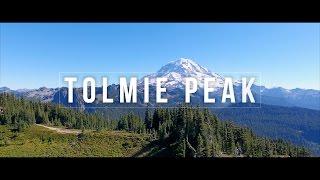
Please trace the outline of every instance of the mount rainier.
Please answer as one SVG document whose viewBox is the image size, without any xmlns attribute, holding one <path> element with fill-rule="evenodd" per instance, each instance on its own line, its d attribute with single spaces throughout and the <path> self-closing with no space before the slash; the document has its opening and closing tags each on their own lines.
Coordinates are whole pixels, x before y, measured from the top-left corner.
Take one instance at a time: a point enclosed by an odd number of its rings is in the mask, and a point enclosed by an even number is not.
<svg viewBox="0 0 320 180">
<path fill-rule="evenodd" d="M 200 89 L 203 88 L 204 78 L 211 77 L 216 77 L 215 91 L 209 96 L 219 99 L 221 96 L 223 88 L 224 78 L 220 75 L 211 71 L 189 59 L 182 58 L 176 61 L 172 61 L 162 67 L 155 73 L 144 76 L 149 78 L 150 92 L 150 97 L 156 97 L 155 96 L 156 77 L 165 77 L 169 80 L 162 85 L 162 86 L 167 88 L 167 94 L 163 96 L 167 98 L 169 102 L 168 106 L 172 106 L 179 102 L 183 102 L 184 97 L 185 77 L 193 77 L 197 79 L 198 83 L 198 91 L 191 96 L 191 103 L 198 104 L 203 102 L 203 91 Z M 276 105 L 292 107 L 302 107 L 312 109 L 320 110 L 320 91 L 318 90 L 295 88 L 297 89 L 286 89 L 281 87 L 273 88 L 269 88 L 253 84 L 251 89 L 256 100 L 256 103 L 261 103 L 271 105 Z M 61 103 L 67 106 L 86 108 L 92 106 L 84 103 L 82 99 L 82 88 L 75 88 L 74 92 L 75 102 L 72 104 L 68 104 L 67 97 L 67 88 L 64 87 L 60 88 L 50 88 L 42 87 L 38 89 L 29 89 L 12 90 L 6 87 L 0 88 L 0 92 L 4 92 L 11 93 L 19 97 L 24 97 L 28 99 L 37 100 L 48 102 Z M 118 102 L 116 97 L 119 97 L 119 85 L 112 84 L 108 86 L 108 97 L 114 98 L 114 102 Z M 143 101 L 143 77 L 138 82 L 138 102 L 140 106 L 144 106 Z M 241 84 L 238 80 L 233 83 L 236 97 L 239 101 L 241 94 Z M 102 95 L 102 88 L 98 87 L 96 90 L 96 101 L 95 106 L 101 101 Z M 150 105 L 156 105 L 154 101 L 150 98 Z M 214 106 L 227 106 L 228 104 L 223 105 L 221 104 L 215 104 Z"/>
</svg>

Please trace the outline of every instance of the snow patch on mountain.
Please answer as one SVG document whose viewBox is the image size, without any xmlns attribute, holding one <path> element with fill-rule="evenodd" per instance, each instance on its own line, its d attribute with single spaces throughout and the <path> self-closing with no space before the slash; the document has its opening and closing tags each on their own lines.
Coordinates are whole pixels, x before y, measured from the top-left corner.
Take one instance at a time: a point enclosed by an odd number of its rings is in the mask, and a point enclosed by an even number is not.
<svg viewBox="0 0 320 180">
<path fill-rule="evenodd" d="M 185 79 L 189 77 L 192 77 L 196 79 L 198 83 L 198 87 L 203 88 L 204 84 L 204 79 L 206 78 L 210 78 L 215 77 L 216 79 L 216 83 L 215 81 L 214 87 L 219 88 L 223 87 L 224 83 L 224 79 L 218 74 L 214 73 L 200 65 L 189 59 L 183 58 L 180 59 L 175 61 L 172 61 L 165 65 L 159 70 L 155 73 L 146 76 L 141 79 L 138 84 L 140 85 L 144 85 L 143 82 L 145 77 L 149 77 L 149 84 L 153 86 L 157 85 L 156 84 L 156 78 L 167 78 L 166 82 L 162 84 L 162 86 L 168 88 L 166 89 L 184 88 L 185 86 Z"/>
</svg>

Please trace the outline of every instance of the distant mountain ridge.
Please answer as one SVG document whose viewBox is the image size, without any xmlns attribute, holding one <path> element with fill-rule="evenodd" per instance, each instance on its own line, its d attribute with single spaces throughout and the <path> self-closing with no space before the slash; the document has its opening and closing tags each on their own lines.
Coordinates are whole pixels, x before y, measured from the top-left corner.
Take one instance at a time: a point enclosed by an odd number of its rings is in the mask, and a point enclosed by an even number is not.
<svg viewBox="0 0 320 180">
<path fill-rule="evenodd" d="M 296 144 L 304 145 L 320 155 L 320 140 L 318 134 L 320 134 L 319 115 L 320 111 L 320 90 L 294 88 L 296 89 L 287 89 L 280 87 L 268 88 L 264 86 L 253 84 L 251 89 L 256 100 L 256 104 L 252 104 L 252 106 L 259 106 L 261 102 L 261 108 L 212 108 L 210 111 L 217 113 L 221 119 L 231 119 L 238 124 L 252 128 L 256 132 L 260 135 L 276 138 L 284 138 Z M 89 112 L 96 111 L 101 111 L 112 118 L 117 118 L 123 114 L 129 112 L 134 112 L 140 116 L 144 116 L 144 109 L 145 105 L 143 101 L 144 86 L 143 78 L 138 81 L 138 104 L 119 104 L 119 92 L 120 86 L 116 84 L 112 84 L 107 87 L 108 91 L 108 97 L 114 98 L 114 104 L 102 104 L 102 87 L 96 87 L 96 101 L 91 104 L 84 103 L 82 96 L 82 88 L 75 88 L 73 93 L 74 101 L 71 105 L 68 102 L 68 90 L 66 87 L 56 88 L 50 88 L 42 87 L 38 89 L 29 89 L 12 90 L 7 87 L 1 87 L 0 92 L 10 93 L 18 97 L 23 97 L 27 99 L 45 102 L 50 102 L 62 104 L 68 107 L 75 107 Z M 215 90 L 211 96 L 217 98 L 218 103 L 221 99 L 224 77 L 207 69 L 191 60 L 182 58 L 176 61 L 173 61 L 165 65 L 156 72 L 145 76 L 149 78 L 150 82 L 150 106 L 158 107 L 155 101 L 155 83 L 157 77 L 167 77 L 168 81 L 164 85 L 167 89 L 167 95 L 163 94 L 163 96 L 168 98 L 168 104 L 162 104 L 162 106 L 167 106 L 174 107 L 179 103 L 184 102 L 184 85 L 184 79 L 187 77 L 193 77 L 197 79 L 199 84 L 197 93 L 192 94 L 191 101 L 194 105 L 200 104 L 205 106 L 209 106 L 203 103 L 203 78 L 208 77 L 215 77 L 217 81 Z M 234 88 L 237 100 L 241 99 L 241 83 L 234 81 Z M 222 104 L 216 103 L 211 106 L 246 106 L 246 104 Z M 129 107 L 144 107 L 138 108 L 123 109 L 118 107 Z M 91 107 L 101 107 L 97 109 Z"/>
<path fill-rule="evenodd" d="M 216 77 L 215 91 L 210 96 L 221 100 L 222 89 L 223 91 L 224 78 L 220 75 L 211 71 L 189 59 L 182 58 L 176 61 L 172 61 L 162 67 L 155 73 L 145 76 L 149 78 L 150 92 L 150 97 L 155 97 L 155 92 L 156 78 L 161 77 L 165 77 L 169 80 L 162 85 L 167 88 L 167 94 L 166 96 L 172 104 L 181 103 L 183 102 L 184 97 L 185 77 L 193 77 L 197 79 L 198 83 L 198 91 L 192 95 L 191 103 L 197 104 L 203 102 L 203 93 L 201 90 L 203 87 L 204 78 L 211 77 Z M 320 110 L 320 91 L 318 90 L 295 88 L 297 89 L 287 89 L 280 87 L 272 88 L 268 88 L 254 84 L 252 87 L 252 91 L 256 99 L 256 103 L 261 103 L 265 104 L 292 107 L 299 107 Z M 0 93 L 5 92 L 14 94 L 19 97 L 23 96 L 29 99 L 33 99 L 48 102 L 61 102 L 67 106 L 70 106 L 67 102 L 66 88 L 50 88 L 42 87 L 38 89 L 29 89 L 12 90 L 7 87 L 0 88 Z M 143 106 L 143 78 L 138 81 L 138 105 Z M 79 105 L 90 106 L 81 101 L 82 93 L 82 89 L 78 88 L 74 93 L 76 100 L 81 102 L 76 102 L 70 105 Z M 108 92 L 115 100 L 119 97 L 118 86 L 116 85 L 109 85 L 107 89 L 113 92 Z M 237 100 L 241 99 L 241 83 L 238 81 L 234 81 L 234 87 Z M 97 100 L 97 105 L 102 98 L 102 88 L 96 88 Z M 211 106 L 226 106 L 227 105 L 217 104 Z M 155 105 L 154 101 L 150 100 L 151 105 Z M 261 94 L 261 100 L 260 97 L 260 92 Z"/>
</svg>

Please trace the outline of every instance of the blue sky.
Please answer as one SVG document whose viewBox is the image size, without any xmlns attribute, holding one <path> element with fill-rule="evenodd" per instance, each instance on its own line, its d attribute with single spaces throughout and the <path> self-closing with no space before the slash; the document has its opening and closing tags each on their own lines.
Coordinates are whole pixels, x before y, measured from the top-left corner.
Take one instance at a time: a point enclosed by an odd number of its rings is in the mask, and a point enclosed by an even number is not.
<svg viewBox="0 0 320 180">
<path fill-rule="evenodd" d="M 267 23 L 175 23 L 100 23 L 96 24 L 90 23 L 71 24 L 67 23 L 37 24 L 7 24 L 1 23 L 0 27 L 1 59 L 1 74 L 0 86 L 5 86 L 15 89 L 21 88 L 59 87 L 59 72 L 155 72 L 168 62 L 182 57 L 189 58 L 215 72 L 261 72 L 261 83 L 268 87 L 279 86 L 287 88 L 305 88 L 320 89 L 320 54 L 319 41 L 320 27 L 319 23 L 310 24 L 306 23 L 295 24 L 285 23 L 277 23 L 273 24 Z"/>
</svg>

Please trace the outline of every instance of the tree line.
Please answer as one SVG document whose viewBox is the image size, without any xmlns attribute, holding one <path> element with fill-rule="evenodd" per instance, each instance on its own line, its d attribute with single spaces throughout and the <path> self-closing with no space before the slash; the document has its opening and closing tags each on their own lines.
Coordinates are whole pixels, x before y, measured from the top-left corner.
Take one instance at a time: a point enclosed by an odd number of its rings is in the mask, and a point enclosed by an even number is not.
<svg viewBox="0 0 320 180">
<path fill-rule="evenodd" d="M 83 111 L 83 112 L 75 109 L 63 107 L 59 105 L 51 103 L 44 103 L 33 101 L 28 101 L 23 98 L 17 98 L 9 94 L 4 93 L 0 95 L 0 105 L 3 109 L 4 113 L 0 117 L 0 124 L 8 124 L 14 126 L 18 130 L 22 130 L 28 127 L 33 124 L 37 123 L 46 124 L 51 124 L 57 126 L 65 126 L 69 128 L 84 129 L 96 129 L 94 130 L 108 129 L 112 130 L 117 128 L 117 124 L 116 122 L 104 117 L 101 113 L 90 113 Z"/>
<path fill-rule="evenodd" d="M 155 133 L 157 138 L 167 149 L 166 155 L 172 156 L 189 157 L 208 157 L 233 156 L 269 157 L 276 156 L 288 156 L 292 157 L 303 156 L 311 156 L 311 153 L 305 148 L 296 146 L 284 140 L 274 140 L 264 137 L 258 137 L 250 129 L 237 126 L 230 121 L 224 122 L 219 119 L 215 114 L 210 113 L 207 108 L 193 107 L 189 105 L 181 105 L 175 109 L 169 108 L 157 108 L 151 113 L 147 107 L 144 122 L 145 122 L 146 132 Z"/>
<path fill-rule="evenodd" d="M 264 137 L 258 137 L 250 129 L 237 126 L 230 121 L 224 122 L 219 119 L 215 114 L 210 113 L 208 109 L 186 105 L 180 105 L 176 108 L 163 108 L 159 107 L 151 110 L 147 106 L 144 118 L 132 113 L 124 114 L 117 120 L 110 119 L 101 113 L 94 112 L 90 113 L 69 108 L 63 108 L 56 104 L 50 103 L 44 103 L 32 101 L 28 101 L 22 98 L 17 98 L 11 95 L 5 93 L 0 95 L 0 106 L 4 108 L 4 113 L 0 117 L 0 123 L 11 125 L 20 131 L 35 123 L 50 124 L 58 126 L 65 126 L 69 128 L 103 130 L 101 129 L 114 130 L 121 130 L 138 133 L 145 133 L 153 140 L 157 141 L 160 146 L 165 149 L 164 153 L 168 156 L 181 157 L 209 157 L 232 156 L 268 157 L 277 156 L 288 156 L 292 157 L 303 156 L 311 156 L 311 153 L 305 148 L 299 147 L 282 140 L 275 140 Z"/>
</svg>

